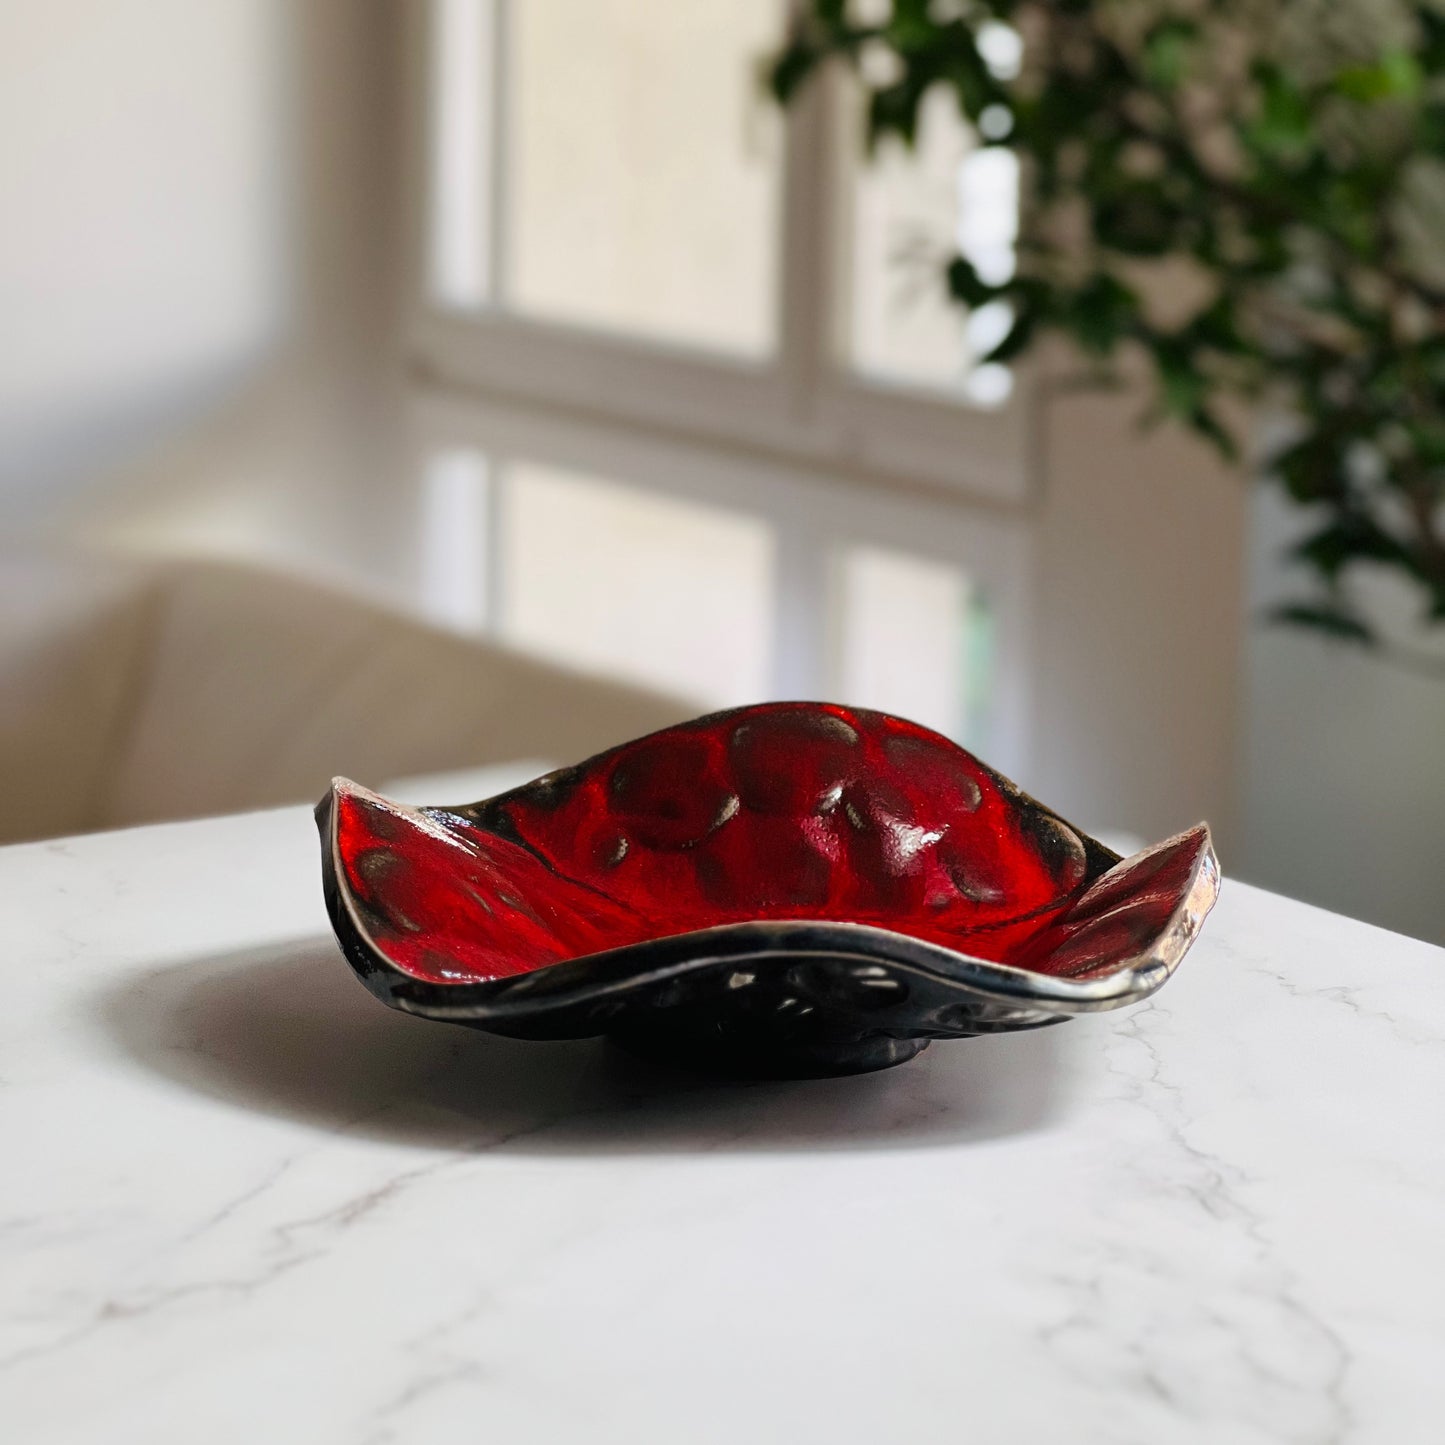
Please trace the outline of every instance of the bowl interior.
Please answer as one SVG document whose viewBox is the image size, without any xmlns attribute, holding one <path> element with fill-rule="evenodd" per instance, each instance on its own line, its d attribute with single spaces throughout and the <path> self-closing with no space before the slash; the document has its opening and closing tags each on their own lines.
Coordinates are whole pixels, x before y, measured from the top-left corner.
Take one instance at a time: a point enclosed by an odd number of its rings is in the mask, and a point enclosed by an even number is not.
<svg viewBox="0 0 1445 1445">
<path fill-rule="evenodd" d="M 661 938 L 752 920 L 863 923 L 978 958 L 1075 978 L 1121 966 L 1167 922 L 1197 869 L 1208 831 L 1198 830 L 1124 863 L 953 743 L 916 725 L 885 715 L 824 705 L 774 704 L 720 714 L 637 740 L 499 797 L 466 807 L 410 809 L 339 780 L 332 798 L 335 866 L 355 917 L 372 943 L 396 969 L 427 982 L 475 982 L 510 977 L 568 960 Z"/>
</svg>

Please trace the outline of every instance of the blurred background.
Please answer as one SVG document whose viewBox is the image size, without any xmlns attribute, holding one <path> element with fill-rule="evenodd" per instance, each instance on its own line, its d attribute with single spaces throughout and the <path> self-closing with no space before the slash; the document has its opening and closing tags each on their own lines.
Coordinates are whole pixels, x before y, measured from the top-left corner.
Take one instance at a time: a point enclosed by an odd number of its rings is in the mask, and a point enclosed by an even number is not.
<svg viewBox="0 0 1445 1445">
<path fill-rule="evenodd" d="M 1050 354 L 986 361 L 1009 317 L 951 303 L 941 269 L 956 250 L 984 274 L 1009 274 L 1019 231 L 1021 168 L 1008 149 L 980 146 L 947 101 L 925 104 L 915 146 L 861 147 L 859 95 L 841 73 L 781 110 L 764 84 L 786 26 L 779 1 L 383 0 L 0 0 L 0 842 L 317 796 L 337 770 L 370 782 L 503 762 L 563 762 L 675 717 L 767 697 L 821 697 L 901 712 L 957 738 L 1083 827 L 1153 840 L 1208 817 L 1228 874 L 1442 943 L 1445 681 L 1428 669 L 1258 621 L 1291 582 L 1280 553 L 1295 520 L 1252 474 L 1178 429 L 1139 430 L 1136 394 L 1049 388 Z M 991 60 L 1003 73 L 1020 62 L 1004 32 Z"/>
</svg>

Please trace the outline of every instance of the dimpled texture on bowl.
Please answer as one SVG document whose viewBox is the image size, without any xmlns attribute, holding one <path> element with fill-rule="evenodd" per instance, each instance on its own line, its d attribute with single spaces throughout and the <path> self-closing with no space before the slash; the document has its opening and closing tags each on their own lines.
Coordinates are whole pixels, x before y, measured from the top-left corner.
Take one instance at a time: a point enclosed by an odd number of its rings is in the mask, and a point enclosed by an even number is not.
<svg viewBox="0 0 1445 1445">
<path fill-rule="evenodd" d="M 961 748 L 920 726 L 878 713 L 827 705 L 771 704 L 722 713 L 639 739 L 489 801 L 459 808 L 405 809 L 350 785 L 338 791 L 337 839 L 346 885 L 373 941 L 398 969 L 436 983 L 494 980 L 636 943 L 751 920 L 825 920 L 882 927 L 975 957 L 1072 977 L 1089 972 L 1143 938 L 1175 900 L 1194 851 L 1184 847 L 1125 871 L 1095 898 L 1086 896 L 1121 860 L 1040 805 Z"/>
</svg>

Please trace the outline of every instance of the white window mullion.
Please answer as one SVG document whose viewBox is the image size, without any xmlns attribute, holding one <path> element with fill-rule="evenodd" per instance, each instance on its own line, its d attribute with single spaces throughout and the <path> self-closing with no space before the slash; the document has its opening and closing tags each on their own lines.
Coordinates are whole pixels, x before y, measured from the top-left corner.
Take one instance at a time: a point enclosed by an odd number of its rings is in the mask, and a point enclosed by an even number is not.
<svg viewBox="0 0 1445 1445">
<path fill-rule="evenodd" d="M 825 700 L 828 692 L 827 662 L 830 577 L 828 541 L 806 517 L 792 508 L 787 515 L 773 517 L 776 539 L 774 589 L 773 693 L 778 699 Z"/>
<path fill-rule="evenodd" d="M 485 0 L 491 11 L 491 41 L 488 57 L 490 75 L 488 137 L 490 152 L 490 193 L 488 243 L 489 271 L 488 297 L 496 304 L 508 294 L 510 262 L 506 220 L 513 179 L 510 172 L 508 124 L 512 107 L 510 67 L 507 62 L 513 23 L 512 0 Z"/>
<path fill-rule="evenodd" d="M 437 0 L 427 11 L 430 87 L 426 262 L 426 291 L 444 305 L 471 310 L 495 297 L 494 270 L 497 207 L 495 203 L 497 136 L 494 83 L 497 75 L 496 14 L 503 0 Z"/>
<path fill-rule="evenodd" d="M 788 411 L 795 420 L 809 423 L 815 419 L 819 391 L 831 362 L 836 265 L 837 227 L 829 224 L 836 211 L 835 128 L 832 123 L 832 77 L 826 71 L 815 78 L 794 103 L 787 117 L 781 216 L 781 285 L 779 291 L 779 367 L 788 399 Z"/>
<path fill-rule="evenodd" d="M 494 485 L 486 456 L 475 448 L 453 447 L 433 453 L 425 462 L 421 503 L 421 598 L 423 609 L 435 621 L 464 632 L 477 633 L 492 624 L 495 615 L 488 596 L 496 549 L 495 532 L 489 523 Z"/>
<path fill-rule="evenodd" d="M 506 542 L 511 494 L 511 481 L 508 457 L 493 454 L 489 460 L 489 485 L 487 489 L 484 522 L 486 537 L 485 567 L 483 588 L 488 630 L 495 636 L 505 636 L 509 621 L 507 603 L 509 592 L 508 559 Z"/>
</svg>

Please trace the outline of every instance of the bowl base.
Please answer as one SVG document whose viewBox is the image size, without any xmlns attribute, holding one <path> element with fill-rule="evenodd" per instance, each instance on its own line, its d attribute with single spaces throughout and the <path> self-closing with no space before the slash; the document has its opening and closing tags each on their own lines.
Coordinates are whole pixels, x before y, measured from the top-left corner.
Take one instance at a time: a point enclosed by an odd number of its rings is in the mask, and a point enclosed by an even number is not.
<svg viewBox="0 0 1445 1445">
<path fill-rule="evenodd" d="M 811 1042 L 797 1041 L 781 1042 L 741 1036 L 707 1036 L 694 1033 L 641 1029 L 610 1032 L 609 1039 L 627 1052 L 646 1061 L 692 1072 L 738 1078 L 765 1079 L 825 1078 L 873 1072 L 905 1063 L 928 1047 L 928 1038 L 895 1038 L 878 1035 L 859 1040 Z"/>
</svg>

